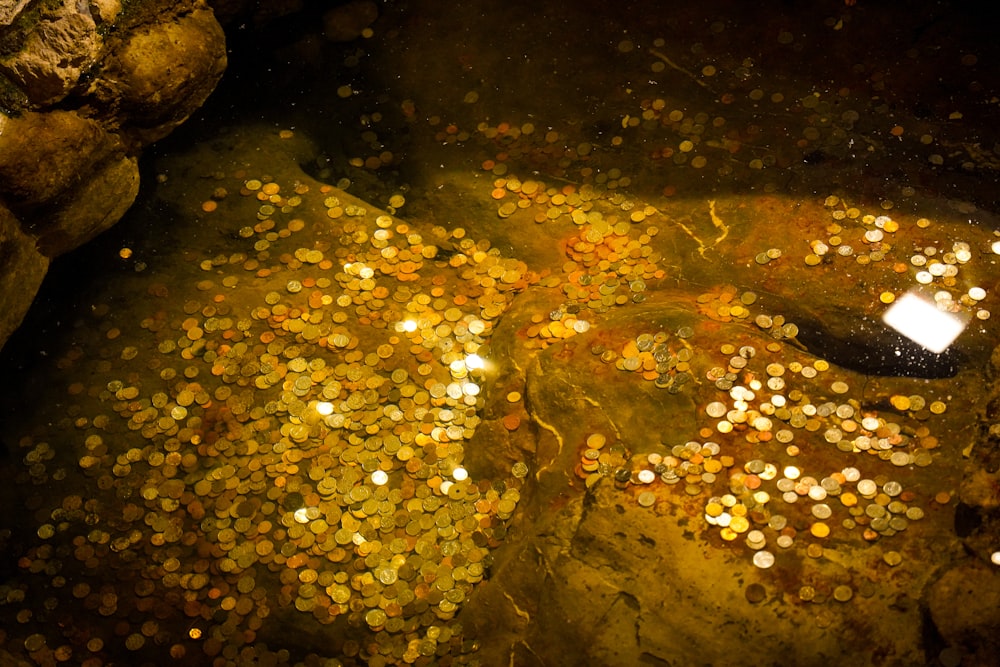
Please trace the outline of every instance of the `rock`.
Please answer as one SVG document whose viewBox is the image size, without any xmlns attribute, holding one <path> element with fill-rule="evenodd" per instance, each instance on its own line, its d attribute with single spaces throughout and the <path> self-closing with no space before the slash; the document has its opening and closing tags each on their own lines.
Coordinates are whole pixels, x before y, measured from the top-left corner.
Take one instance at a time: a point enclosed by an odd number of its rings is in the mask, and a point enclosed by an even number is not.
<svg viewBox="0 0 1000 667">
<path fill-rule="evenodd" d="M 48 259 L 36 249 L 34 239 L 21 231 L 19 222 L 9 210 L 0 205 L 0 267 L 4 267 L 0 274 L 0 342 L 5 341 L 21 322 L 30 305 L 44 277 L 48 267 Z"/>
<path fill-rule="evenodd" d="M 95 21 L 99 23 L 112 23 L 118 18 L 122 11 L 122 0 L 90 0 L 91 9 L 91 13 Z"/>
<path fill-rule="evenodd" d="M 1000 372 L 1000 346 L 998 346 L 993 349 L 990 359 L 990 370 L 995 378 Z"/>
<path fill-rule="evenodd" d="M 986 510 L 995 510 L 1000 508 L 1000 475 L 988 471 L 978 466 L 971 466 L 967 474 L 962 480 L 960 491 L 961 500 L 968 505 Z"/>
<path fill-rule="evenodd" d="M 823 559 L 788 560 L 778 548 L 774 569 L 757 569 L 739 542 L 727 547 L 704 521 L 704 498 L 712 493 L 705 486 L 700 499 L 685 492 L 684 485 L 617 483 L 610 473 L 584 483 L 578 463 L 589 434 L 600 433 L 608 438 L 602 453 L 623 447 L 626 470 L 645 466 L 648 451 L 666 451 L 700 432 L 705 404 L 724 393 L 704 381 L 714 353 L 727 341 L 752 346 L 760 356 L 774 340 L 765 332 L 733 322 L 720 324 L 700 315 L 694 297 L 667 290 L 651 293 L 646 301 L 611 314 L 598 326 L 526 357 L 510 353 L 533 314 L 552 310 L 538 290 L 529 289 L 518 297 L 493 335 L 491 359 L 499 360 L 496 380 L 502 387 L 511 366 L 524 368 L 524 402 L 537 426 L 537 448 L 508 541 L 496 550 L 489 583 L 475 590 L 459 617 L 471 636 L 485 637 L 477 657 L 485 664 L 552 665 L 704 665 L 733 663 L 733 646 L 741 646 L 741 661 L 764 665 L 862 664 L 875 652 L 893 657 L 883 665 L 922 663 L 918 590 L 903 576 L 874 595 L 854 595 L 856 614 L 842 615 L 822 604 L 803 604 L 798 590 L 805 581 L 824 587 L 828 606 L 834 582 L 850 582 L 855 591 L 865 586 L 854 563 L 881 559 L 880 552 L 855 536 L 841 558 L 832 547 Z M 677 331 L 691 328 L 691 381 L 667 390 L 622 371 L 593 353 L 595 344 L 615 351 L 641 333 Z M 475 474 L 500 472 L 478 462 L 477 452 L 493 452 L 502 460 L 517 456 L 503 432 L 485 426 L 504 410 L 488 401 L 475 436 L 466 448 L 468 468 Z M 740 462 L 761 455 L 767 444 L 754 446 L 714 433 L 726 452 Z M 810 450 L 811 467 L 821 471 L 844 465 L 836 448 Z M 809 355 L 790 344 L 780 350 L 783 363 L 811 364 Z M 864 386 L 861 377 L 837 368 L 822 383 L 838 377 L 854 388 Z M 867 385 L 866 402 L 897 391 L 888 383 Z M 654 493 L 655 503 L 645 508 L 636 499 L 644 487 Z M 931 562 L 917 544 L 912 562 Z M 505 391 L 492 386 L 490 394 L 502 402 Z"/>
<path fill-rule="evenodd" d="M 227 64 L 223 32 L 204 0 L 157 0 L 130 4 L 119 0 L 47 0 L 32 2 L 0 2 L 0 211 L 0 283 L 4 308 L 0 318 L 0 346 L 21 320 L 46 270 L 48 260 L 73 249 L 116 223 L 135 199 L 139 187 L 138 157 L 143 147 L 166 136 L 202 104 L 218 82 Z"/>
<path fill-rule="evenodd" d="M 994 664 L 997 653 L 1000 649 L 1000 609 L 995 602 L 1000 596 L 1000 573 L 996 568 L 977 560 L 969 559 L 953 566 L 930 585 L 927 595 L 927 604 L 931 619 L 943 639 L 952 646 L 969 649 L 977 659 L 964 664 Z"/>
<path fill-rule="evenodd" d="M 12 2 L 8 2 L 0 7 L 0 25 L 10 25 L 28 3 L 30 0 L 15 0 Z"/>
<path fill-rule="evenodd" d="M 19 49 L 13 55 L 0 59 L 0 72 L 19 86 L 34 106 L 50 105 L 63 100 L 78 81 L 82 73 L 98 60 L 101 44 L 88 4 L 72 0 L 63 0 L 63 4 L 36 17 L 32 12 L 26 12 L 17 18 L 26 25 L 15 26 L 14 35 L 23 39 Z"/>
<path fill-rule="evenodd" d="M 173 21 L 146 26 L 134 31 L 114 56 L 116 64 L 107 74 L 112 83 L 111 90 L 120 94 L 121 113 L 132 127 L 125 129 L 144 144 L 163 138 L 201 106 L 215 87 L 226 66 L 225 37 L 211 10 L 201 8 L 180 16 Z"/>
<path fill-rule="evenodd" d="M 74 190 L 68 193 L 61 203 L 61 207 L 51 215 L 52 226 L 39 234 L 38 247 L 45 255 L 54 258 L 83 244 L 115 224 L 130 207 L 138 193 L 140 179 L 137 158 L 123 156 L 103 164 Z"/>
<path fill-rule="evenodd" d="M 119 139 L 111 135 L 96 121 L 85 118 L 76 112 L 55 110 L 47 112 L 24 112 L 17 117 L 0 116 L 0 192 L 16 210 L 25 211 L 35 209 L 77 186 L 96 164 L 106 159 L 114 150 L 124 150 Z M 34 165 L 33 169 L 26 169 L 24 165 Z"/>
</svg>

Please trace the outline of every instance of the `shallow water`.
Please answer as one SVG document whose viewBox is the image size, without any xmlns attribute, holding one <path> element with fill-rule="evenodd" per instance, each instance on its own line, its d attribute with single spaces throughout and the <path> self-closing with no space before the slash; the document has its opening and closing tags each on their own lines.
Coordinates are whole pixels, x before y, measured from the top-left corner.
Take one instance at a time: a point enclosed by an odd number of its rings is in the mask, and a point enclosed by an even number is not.
<svg viewBox="0 0 1000 667">
<path fill-rule="evenodd" d="M 665 11 L 640 2 L 539 12 L 530 4 L 446 10 L 420 2 L 386 7 L 371 36 L 342 46 L 324 43 L 307 25 L 272 26 L 273 49 L 235 55 L 227 78 L 204 110 L 146 156 L 141 198 L 120 225 L 55 265 L 24 327 L 4 350 L 5 507 L 17 508 L 3 524 L 2 649 L 33 664 L 637 664 L 729 664 L 737 653 L 762 664 L 846 662 L 956 664 L 976 647 L 951 645 L 925 624 L 925 589 L 964 551 L 953 521 L 963 471 L 976 449 L 989 355 L 996 342 L 992 127 L 985 123 L 996 90 L 995 49 L 972 19 L 945 5 L 902 15 L 865 3 L 773 12 L 743 3 Z M 968 322 L 944 356 L 928 354 L 885 329 L 880 318 L 890 303 L 918 289 Z"/>
</svg>

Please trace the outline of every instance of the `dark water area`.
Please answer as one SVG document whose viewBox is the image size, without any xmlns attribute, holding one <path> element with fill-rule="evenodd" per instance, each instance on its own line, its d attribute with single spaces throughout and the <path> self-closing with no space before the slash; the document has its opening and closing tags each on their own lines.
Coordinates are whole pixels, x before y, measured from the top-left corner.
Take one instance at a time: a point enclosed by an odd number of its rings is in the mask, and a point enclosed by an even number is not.
<svg viewBox="0 0 1000 667">
<path fill-rule="evenodd" d="M 0 353 L 4 521 L 0 526 L 0 663 L 35 665 L 489 665 L 782 664 L 977 665 L 993 656 L 997 582 L 996 487 L 989 419 L 1000 253 L 996 191 L 1000 54 L 990 23 L 958 2 L 666 3 L 631 1 L 565 4 L 386 2 L 344 42 L 323 35 L 332 5 L 314 2 L 285 17 L 241 16 L 227 27 L 230 67 L 207 105 L 142 157 L 142 192 L 124 220 L 93 242 L 55 261 L 25 323 Z M 910 294 L 927 306 L 904 333 L 882 319 Z M 922 335 L 935 326 L 958 331 L 938 354 Z M 355 2 L 339 24 L 365 14 Z"/>
</svg>

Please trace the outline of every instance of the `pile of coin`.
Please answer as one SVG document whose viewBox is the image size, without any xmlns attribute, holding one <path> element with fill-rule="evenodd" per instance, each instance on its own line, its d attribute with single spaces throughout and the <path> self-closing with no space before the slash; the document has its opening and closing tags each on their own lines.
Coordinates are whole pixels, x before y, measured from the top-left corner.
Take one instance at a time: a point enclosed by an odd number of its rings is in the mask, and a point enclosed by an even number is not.
<svg viewBox="0 0 1000 667">
<path fill-rule="evenodd" d="M 585 441 L 579 448 L 581 452 L 579 461 L 575 467 L 574 471 L 577 476 L 585 481 L 586 487 L 590 488 L 603 479 L 608 478 L 612 479 L 621 486 L 630 481 L 631 471 L 627 465 L 631 455 L 627 447 L 621 442 L 608 443 L 608 437 L 604 434 L 597 431 L 588 435 Z"/>
<path fill-rule="evenodd" d="M 923 216 L 907 226 L 886 214 L 865 214 L 836 195 L 829 195 L 824 203 L 831 211 L 832 222 L 827 227 L 828 237 L 824 240 L 812 240 L 809 245 L 812 252 L 805 255 L 804 262 L 811 266 L 819 265 L 825 258 L 852 257 L 861 266 L 885 261 L 889 268 L 881 277 L 887 288 L 878 296 L 884 304 L 892 303 L 899 293 L 921 286 L 938 287 L 934 295 L 935 304 L 942 311 L 956 313 L 966 311 L 983 321 L 990 318 L 990 310 L 980 307 L 980 302 L 988 296 L 986 290 L 975 284 L 960 285 L 960 267 L 983 260 L 994 253 L 978 253 L 964 239 L 952 240 L 943 248 L 937 244 L 921 242 L 917 231 L 932 228 L 932 221 Z M 902 242 L 910 233 L 914 236 L 909 255 Z"/>
<path fill-rule="evenodd" d="M 69 425 L 79 439 L 78 468 L 94 485 L 85 504 L 80 494 L 50 497 L 56 503 L 36 532 L 42 544 L 28 552 L 30 567 L 66 573 L 83 604 L 109 618 L 151 619 L 141 629 L 120 638 L 126 651 L 144 653 L 152 636 L 175 656 L 218 653 L 258 629 L 271 611 L 285 607 L 324 625 L 341 617 L 381 638 L 365 651 L 405 656 L 432 655 L 462 634 L 453 617 L 487 570 L 517 506 L 527 467 L 519 463 L 506 479 L 481 480 L 464 467 L 464 445 L 477 429 L 484 386 L 489 382 L 484 344 L 513 296 L 531 279 L 525 265 L 467 237 L 462 229 L 433 229 L 433 242 L 390 216 L 371 212 L 348 196 L 324 186 L 320 208 L 306 185 L 296 184 L 289 196 L 274 179 L 246 178 L 239 188 L 257 221 L 240 229 L 239 239 L 246 247 L 196 264 L 205 276 L 192 281 L 189 300 L 159 304 L 126 339 L 127 321 L 105 329 L 115 364 L 97 358 L 89 364 L 92 386 L 75 380 L 69 393 L 91 400 Z M 39 484 L 66 479 L 67 469 L 49 467 L 56 453 L 47 441 L 23 440 L 28 474 Z M 182 637 L 152 624 L 180 613 L 187 616 L 197 632 Z M 121 572 L 124 589 L 100 576 L 103 569 Z M 221 629 L 203 622 L 221 614 L 228 619 Z M 169 291 L 155 284 L 148 291 L 155 299 Z M 115 497 L 130 501 L 115 512 Z M 199 642 L 201 627 L 212 635 Z M 68 363 L 88 363 L 77 354 Z"/>
<path fill-rule="evenodd" d="M 687 341 L 693 334 L 693 328 L 686 326 L 681 326 L 672 337 L 662 330 L 654 334 L 643 333 L 625 343 L 619 352 L 608 348 L 603 344 L 594 345 L 590 350 L 606 363 L 613 363 L 618 370 L 637 373 L 647 380 L 653 382 L 656 387 L 665 389 L 671 393 L 678 393 L 693 380 L 691 363 L 696 351 Z"/>
<path fill-rule="evenodd" d="M 793 462 L 803 449 L 827 442 L 842 451 L 900 467 L 930 465 L 937 442 L 927 427 L 905 428 L 890 415 L 865 407 L 856 399 L 811 401 L 814 394 L 848 395 L 851 387 L 841 380 L 815 385 L 831 366 L 820 358 L 807 365 L 793 359 L 758 355 L 755 346 L 724 343 L 718 352 L 728 356 L 725 366 L 712 366 L 705 375 L 726 398 L 707 402 L 703 412 L 712 422 L 704 431 L 718 434 L 718 441 L 690 442 L 673 446 L 666 457 L 656 452 L 633 460 L 632 482 L 642 506 L 655 503 L 655 482 L 671 485 L 683 481 L 687 495 L 705 495 L 703 518 L 725 542 L 743 541 L 758 568 L 771 568 L 780 553 L 792 548 L 803 534 L 810 539 L 805 547 L 822 550 L 822 543 L 838 528 L 857 532 L 866 542 L 893 536 L 924 516 L 915 493 L 904 490 L 901 480 L 882 475 L 866 479 L 855 465 L 815 477 L 804 472 L 800 464 L 756 457 L 736 466 L 736 461 L 754 447 L 773 442 L 784 446 L 785 459 Z M 615 363 L 623 371 L 642 372 L 644 354 L 669 341 L 663 332 L 630 338 Z M 922 396 L 893 395 L 889 402 L 895 410 L 922 419 L 945 411 L 944 401 L 927 402 Z M 772 356 L 782 351 L 782 344 L 773 341 L 764 350 Z M 727 486 L 726 493 L 712 494 L 717 481 Z M 840 597 L 848 599 L 849 586 Z"/>
</svg>

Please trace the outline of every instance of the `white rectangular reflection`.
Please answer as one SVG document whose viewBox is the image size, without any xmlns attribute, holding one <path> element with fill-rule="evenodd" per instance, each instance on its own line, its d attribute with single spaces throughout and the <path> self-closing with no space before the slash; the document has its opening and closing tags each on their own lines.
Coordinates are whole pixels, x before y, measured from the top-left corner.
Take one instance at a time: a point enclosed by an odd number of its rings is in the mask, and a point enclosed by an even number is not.
<svg viewBox="0 0 1000 667">
<path fill-rule="evenodd" d="M 895 301 L 886 311 L 883 316 L 884 323 L 931 352 L 938 354 L 944 352 L 965 328 L 965 322 L 955 315 L 939 310 L 935 304 L 913 293 L 907 293 Z"/>
</svg>

